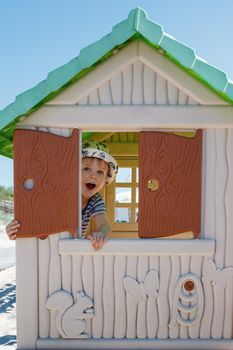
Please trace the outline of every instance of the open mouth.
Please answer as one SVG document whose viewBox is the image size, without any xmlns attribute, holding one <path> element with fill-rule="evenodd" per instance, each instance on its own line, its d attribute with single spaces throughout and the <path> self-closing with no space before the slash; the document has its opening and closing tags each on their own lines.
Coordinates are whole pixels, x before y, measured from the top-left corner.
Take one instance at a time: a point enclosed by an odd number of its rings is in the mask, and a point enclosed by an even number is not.
<svg viewBox="0 0 233 350">
<path fill-rule="evenodd" d="M 86 183 L 86 186 L 88 190 L 92 190 L 97 186 L 95 184 L 91 183 Z"/>
</svg>

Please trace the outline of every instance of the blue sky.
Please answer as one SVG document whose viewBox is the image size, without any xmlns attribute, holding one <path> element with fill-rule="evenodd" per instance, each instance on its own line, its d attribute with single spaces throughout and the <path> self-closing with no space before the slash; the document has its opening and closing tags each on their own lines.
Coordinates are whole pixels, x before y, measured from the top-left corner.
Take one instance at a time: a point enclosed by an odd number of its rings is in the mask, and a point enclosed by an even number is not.
<svg viewBox="0 0 233 350">
<path fill-rule="evenodd" d="M 232 15 L 233 11 L 233 0 L 95 0 L 0 0 L 0 110 L 13 101 L 17 95 L 32 87 L 44 79 L 50 71 L 64 64 L 79 54 L 82 48 L 99 39 L 111 31 L 112 26 L 127 18 L 129 11 L 138 6 L 144 8 L 151 19 L 163 26 L 164 31 L 184 43 L 195 49 L 197 54 L 211 64 L 226 72 L 229 78 L 233 80 L 233 47 L 232 43 L 233 29 Z M 0 156 L 0 185 L 13 186 L 13 165 L 11 160 Z"/>
</svg>

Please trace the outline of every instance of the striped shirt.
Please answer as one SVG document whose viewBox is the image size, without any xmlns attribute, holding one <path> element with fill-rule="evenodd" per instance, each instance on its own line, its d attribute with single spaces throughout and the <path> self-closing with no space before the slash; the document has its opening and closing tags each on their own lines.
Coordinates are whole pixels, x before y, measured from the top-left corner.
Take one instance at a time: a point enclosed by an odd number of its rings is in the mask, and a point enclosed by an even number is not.
<svg viewBox="0 0 233 350">
<path fill-rule="evenodd" d="M 82 235 L 84 236 L 86 232 L 91 219 L 93 217 L 99 214 L 105 214 L 106 212 L 105 204 L 100 194 L 98 193 L 95 194 L 95 195 L 90 198 L 87 205 L 82 211 Z"/>
</svg>

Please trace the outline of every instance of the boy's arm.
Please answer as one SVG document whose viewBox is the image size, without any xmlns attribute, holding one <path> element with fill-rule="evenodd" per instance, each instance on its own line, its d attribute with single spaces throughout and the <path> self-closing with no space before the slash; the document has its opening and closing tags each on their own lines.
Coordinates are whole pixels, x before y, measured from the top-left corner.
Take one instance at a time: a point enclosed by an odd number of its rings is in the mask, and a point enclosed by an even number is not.
<svg viewBox="0 0 233 350">
<path fill-rule="evenodd" d="M 87 236 L 87 238 L 92 240 L 92 245 L 95 250 L 101 249 L 103 245 L 106 241 L 108 237 L 108 236 L 111 232 L 111 226 L 109 223 L 105 214 L 98 214 L 93 217 L 93 219 L 95 227 L 95 231 L 91 233 Z"/>
</svg>

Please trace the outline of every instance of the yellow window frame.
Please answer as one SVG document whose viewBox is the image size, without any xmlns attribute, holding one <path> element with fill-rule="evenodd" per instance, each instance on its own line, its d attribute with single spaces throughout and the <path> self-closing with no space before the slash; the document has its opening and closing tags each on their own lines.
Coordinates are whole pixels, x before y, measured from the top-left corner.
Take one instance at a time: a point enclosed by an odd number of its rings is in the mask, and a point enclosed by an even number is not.
<svg viewBox="0 0 233 350">
<path fill-rule="evenodd" d="M 129 236 L 134 235 L 138 233 L 138 225 L 136 222 L 126 223 L 119 223 L 115 222 L 115 208 L 131 208 L 132 217 L 133 221 L 136 221 L 136 208 L 138 208 L 138 203 L 136 203 L 136 189 L 138 188 L 138 184 L 136 180 L 136 168 L 138 168 L 138 158 L 131 159 L 133 158 L 117 158 L 119 168 L 132 168 L 132 180 L 130 183 L 122 182 L 118 183 L 115 181 L 106 187 L 105 195 L 105 199 L 107 210 L 107 215 L 110 222 L 112 226 L 113 238 L 116 234 L 118 237 L 120 232 L 129 233 Z M 116 203 L 116 188 L 123 188 L 125 187 L 130 187 L 132 191 L 132 197 L 130 203 Z"/>
</svg>

